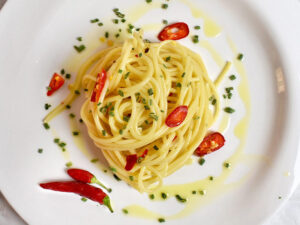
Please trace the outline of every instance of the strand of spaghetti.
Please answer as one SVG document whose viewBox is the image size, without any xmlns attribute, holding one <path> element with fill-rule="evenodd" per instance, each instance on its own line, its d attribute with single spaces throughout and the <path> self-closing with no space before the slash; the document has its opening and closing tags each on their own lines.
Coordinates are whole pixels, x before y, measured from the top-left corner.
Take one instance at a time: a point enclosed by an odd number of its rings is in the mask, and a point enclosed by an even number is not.
<svg viewBox="0 0 300 225">
<path fill-rule="evenodd" d="M 219 86 L 220 82 L 224 79 L 225 75 L 227 74 L 230 69 L 232 65 L 232 62 L 228 61 L 225 64 L 225 65 L 215 81 L 214 82 L 215 86 Z"/>
</svg>

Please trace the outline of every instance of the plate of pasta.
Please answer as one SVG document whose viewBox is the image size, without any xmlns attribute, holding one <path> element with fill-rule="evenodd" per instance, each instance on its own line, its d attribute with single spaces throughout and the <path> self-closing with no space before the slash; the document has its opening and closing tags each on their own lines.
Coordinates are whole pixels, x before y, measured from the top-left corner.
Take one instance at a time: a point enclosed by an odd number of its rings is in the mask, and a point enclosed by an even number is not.
<svg viewBox="0 0 300 225">
<path fill-rule="evenodd" d="M 1 130 L 2 141 L 0 183 L 1 191 L 24 220 L 30 224 L 96 224 L 103 220 L 105 224 L 151 224 L 166 223 L 170 224 L 197 223 L 215 224 L 259 224 L 266 220 L 290 194 L 295 180 L 294 169 L 298 147 L 299 126 L 292 126 L 299 112 L 299 104 L 291 108 L 286 102 L 297 102 L 300 98 L 295 94 L 300 85 L 291 78 L 291 68 L 280 55 L 284 54 L 269 32 L 264 17 L 257 13 L 260 4 L 247 1 L 200 1 L 184 0 L 164 1 L 158 0 L 104 1 L 39 1 L 8 1 L 0 15 L 0 30 L 7 33 L 7 37 L 1 37 L 6 55 L 1 53 L 0 99 L 4 106 L 0 113 L 4 119 Z M 25 8 L 29 10 L 21 15 L 25 24 L 8 29 L 6 23 L 19 24 L 18 20 L 11 17 Z"/>
</svg>

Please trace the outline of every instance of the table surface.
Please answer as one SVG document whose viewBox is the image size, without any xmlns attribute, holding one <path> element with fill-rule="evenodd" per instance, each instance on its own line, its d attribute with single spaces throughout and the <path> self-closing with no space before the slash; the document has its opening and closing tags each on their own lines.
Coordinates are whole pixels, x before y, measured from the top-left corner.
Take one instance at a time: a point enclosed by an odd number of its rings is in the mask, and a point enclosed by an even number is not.
<svg viewBox="0 0 300 225">
<path fill-rule="evenodd" d="M 300 225 L 300 185 L 298 185 L 294 192 L 281 209 L 266 223 L 263 225 Z M 26 223 L 14 210 L 9 204 L 4 197 L 0 191 L 0 224 L 3 225 L 26 225 Z M 4 4 L 6 0 L 0 0 L 0 10 Z"/>
</svg>

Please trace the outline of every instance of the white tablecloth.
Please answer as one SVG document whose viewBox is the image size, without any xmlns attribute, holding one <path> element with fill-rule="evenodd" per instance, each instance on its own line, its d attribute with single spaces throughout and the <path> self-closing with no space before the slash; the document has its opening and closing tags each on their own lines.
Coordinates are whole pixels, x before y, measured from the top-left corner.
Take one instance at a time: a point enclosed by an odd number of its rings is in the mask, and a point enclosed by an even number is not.
<svg viewBox="0 0 300 225">
<path fill-rule="evenodd" d="M 280 210 L 265 224 L 263 225 L 300 225 L 300 185 L 298 185 L 298 186 L 293 194 L 290 198 Z M 3 225 L 26 225 L 22 218 L 20 218 L 9 204 L 5 199 L 1 193 L 0 194 L 0 224 Z M 6 0 L 0 0 L 0 10 L 3 5 Z"/>
</svg>

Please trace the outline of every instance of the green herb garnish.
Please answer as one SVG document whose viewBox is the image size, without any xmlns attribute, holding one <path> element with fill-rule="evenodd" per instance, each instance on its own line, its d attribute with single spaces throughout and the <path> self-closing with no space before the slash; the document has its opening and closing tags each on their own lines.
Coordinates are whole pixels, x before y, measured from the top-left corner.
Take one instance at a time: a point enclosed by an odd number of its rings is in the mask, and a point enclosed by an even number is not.
<svg viewBox="0 0 300 225">
<path fill-rule="evenodd" d="M 90 20 L 91 23 L 96 23 L 100 20 L 97 18 Z"/>
<path fill-rule="evenodd" d="M 168 4 L 162 4 L 161 7 L 163 9 L 167 9 L 168 8 Z"/>
<path fill-rule="evenodd" d="M 229 76 L 230 81 L 231 80 L 235 80 L 236 78 L 237 77 L 233 74 Z"/>
<path fill-rule="evenodd" d="M 202 28 L 198 25 L 197 25 L 193 27 L 195 28 L 193 29 L 198 30 Z"/>
<path fill-rule="evenodd" d="M 79 134 L 79 132 L 78 131 L 74 131 L 72 132 L 74 136 L 78 136 Z"/>
<path fill-rule="evenodd" d="M 224 110 L 225 112 L 230 113 L 234 113 L 235 111 L 233 108 L 229 107 L 225 107 Z"/>
<path fill-rule="evenodd" d="M 244 57 L 245 56 L 241 53 L 239 53 L 237 57 L 238 60 L 242 61 Z"/>
<path fill-rule="evenodd" d="M 66 167 L 71 167 L 73 165 L 71 161 L 67 162 L 66 165 L 65 163 Z"/>
<path fill-rule="evenodd" d="M 151 88 L 147 90 L 149 91 L 148 92 L 149 96 L 153 95 L 154 93 L 152 88 Z"/>
<path fill-rule="evenodd" d="M 50 125 L 47 123 L 43 123 L 43 125 L 46 130 L 49 129 L 50 129 Z"/>
<path fill-rule="evenodd" d="M 175 196 L 178 201 L 183 203 L 187 201 L 188 200 L 184 198 L 177 194 L 176 196 L 175 194 Z"/>
<path fill-rule="evenodd" d="M 198 162 L 201 166 L 205 163 L 205 159 L 204 158 L 200 158 Z"/>
<path fill-rule="evenodd" d="M 41 149 L 40 147 L 38 150 L 38 154 L 39 152 L 41 154 L 43 151 L 42 147 Z"/>
<path fill-rule="evenodd" d="M 44 106 L 45 110 L 48 110 L 51 106 L 51 104 L 46 103 Z"/>
<path fill-rule="evenodd" d="M 75 50 L 79 53 L 81 52 L 86 48 L 85 45 L 82 45 L 78 46 L 75 45 L 73 46 Z"/>
<path fill-rule="evenodd" d="M 122 90 L 118 90 L 118 94 L 122 97 L 124 97 L 124 92 Z"/>
</svg>

